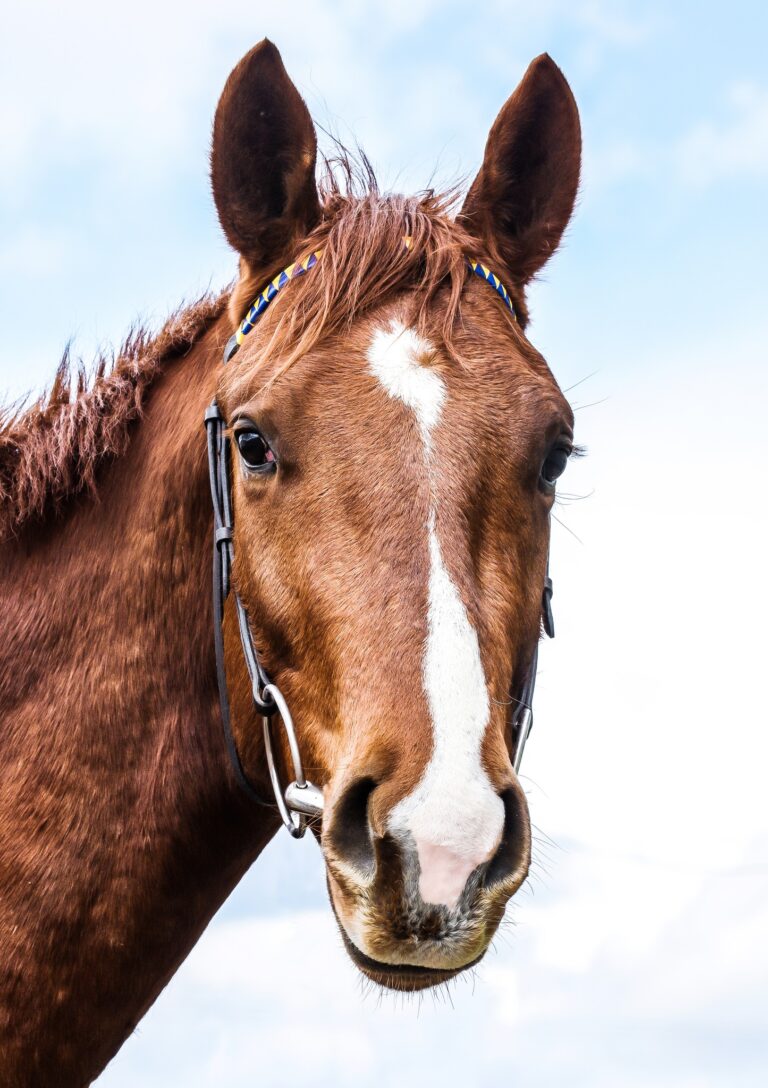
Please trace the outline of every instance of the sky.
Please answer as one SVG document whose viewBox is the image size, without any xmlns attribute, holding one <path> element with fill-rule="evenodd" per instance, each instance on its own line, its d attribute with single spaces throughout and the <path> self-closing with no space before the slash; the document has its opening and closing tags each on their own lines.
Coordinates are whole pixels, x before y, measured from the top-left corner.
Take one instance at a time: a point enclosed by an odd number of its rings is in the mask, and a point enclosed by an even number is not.
<svg viewBox="0 0 768 1088">
<path fill-rule="evenodd" d="M 86 360 L 103 344 L 117 343 L 137 317 L 157 325 L 181 300 L 230 281 L 237 264 L 218 227 L 208 186 L 207 159 L 212 113 L 230 67 L 263 35 L 271 36 L 318 123 L 366 149 L 387 188 L 409 191 L 474 176 L 493 117 L 534 56 L 547 50 L 565 71 L 581 109 L 585 148 L 582 194 L 564 246 L 531 291 L 532 335 L 576 409 L 577 438 L 589 455 L 569 468 L 561 491 L 552 543 L 557 639 L 541 647 L 536 722 L 521 772 L 536 829 L 534 872 L 484 963 L 447 992 L 408 1001 L 366 990 L 342 950 L 326 897 L 317 846 L 278 836 L 219 913 L 183 967 L 98 1082 L 99 1088 L 283 1086 L 298 1074 L 319 1088 L 437 1083 L 450 1088 L 500 1080 L 533 1088 L 750 1088 L 768 1083 L 768 715 L 765 704 L 766 518 L 758 487 L 767 452 L 768 312 L 763 262 L 768 243 L 768 12 L 759 3 L 635 3 L 394 0 L 385 6 L 352 2 L 134 3 L 117 8 L 74 1 L 65 5 L 30 2 L 3 14 L 0 60 L 0 396 L 7 400 L 45 386 L 68 340 Z"/>
</svg>

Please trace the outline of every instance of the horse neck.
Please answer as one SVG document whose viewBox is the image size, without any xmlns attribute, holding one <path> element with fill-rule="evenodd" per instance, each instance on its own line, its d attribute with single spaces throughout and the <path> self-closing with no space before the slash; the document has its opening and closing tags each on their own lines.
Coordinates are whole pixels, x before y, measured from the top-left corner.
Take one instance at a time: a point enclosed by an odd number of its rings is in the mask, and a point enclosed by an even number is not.
<svg viewBox="0 0 768 1088">
<path fill-rule="evenodd" d="M 0 770 L 4 782 L 0 803 L 0 865 L 4 885 L 0 903 L 0 1080 L 4 1084 L 87 1084 L 109 1059 L 186 955 L 209 919 L 275 829 L 274 821 L 242 801 L 226 764 L 218 710 L 209 597 L 211 518 L 201 413 L 211 397 L 221 331 L 214 327 L 183 360 L 171 361 L 150 393 L 144 416 L 125 454 L 101 474 L 98 499 L 74 500 L 60 520 L 36 527 L 0 556 L 6 638 L 0 648 Z"/>
</svg>

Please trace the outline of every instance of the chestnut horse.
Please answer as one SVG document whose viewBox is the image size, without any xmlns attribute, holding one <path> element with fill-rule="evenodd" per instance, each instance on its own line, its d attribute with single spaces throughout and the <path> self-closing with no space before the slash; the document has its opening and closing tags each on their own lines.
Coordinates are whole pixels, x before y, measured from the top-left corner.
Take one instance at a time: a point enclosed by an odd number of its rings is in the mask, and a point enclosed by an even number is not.
<svg viewBox="0 0 768 1088">
<path fill-rule="evenodd" d="M 240 278 L 230 294 L 185 309 L 154 339 L 135 334 L 112 366 L 71 391 L 66 363 L 47 398 L 4 419 L 0 433 L 0 514 L 3 635 L 0 651 L 0 1083 L 6 1088 L 85 1085 L 98 1075 L 177 969 L 215 912 L 281 824 L 276 806 L 254 803 L 239 782 L 222 738 L 210 591 L 211 505 L 202 416 L 214 397 L 227 428 L 234 524 L 232 584 L 262 665 L 290 706 L 307 775 L 322 791 L 323 811 L 312 827 L 324 854 L 331 902 L 350 955 L 365 974 L 382 985 L 413 990 L 448 979 L 484 955 L 509 900 L 526 878 L 531 850 L 527 805 L 512 764 L 510 713 L 536 658 L 555 484 L 571 448 L 573 415 L 542 357 L 526 338 L 525 286 L 556 248 L 573 209 L 581 160 L 578 112 L 564 77 L 547 55 L 537 58 L 491 128 L 483 163 L 458 215 L 432 193 L 405 198 L 316 179 L 316 138 L 312 121 L 273 44 L 264 41 L 237 64 L 216 112 L 212 153 L 213 193 L 223 231 L 240 256 Z M 242 651 L 233 593 L 225 607 L 223 650 L 232 738 L 243 774 L 257 795 L 272 798 L 263 733 Z M 285 267 L 316 253 L 316 265 L 280 291 L 224 367 L 221 354 L 259 292 Z M 276 718 L 278 774 L 286 782 L 292 763 Z"/>
</svg>

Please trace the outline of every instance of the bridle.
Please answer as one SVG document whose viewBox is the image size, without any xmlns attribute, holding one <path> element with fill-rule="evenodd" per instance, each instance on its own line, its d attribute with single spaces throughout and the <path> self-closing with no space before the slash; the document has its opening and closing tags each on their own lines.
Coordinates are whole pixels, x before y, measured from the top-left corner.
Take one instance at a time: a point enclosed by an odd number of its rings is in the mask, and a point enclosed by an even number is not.
<svg viewBox="0 0 768 1088">
<path fill-rule="evenodd" d="M 323 792 L 304 775 L 299 744 L 291 715 L 284 696 L 264 670 L 252 638 L 247 612 L 238 594 L 233 591 L 243 656 L 250 681 L 253 704 L 262 721 L 267 766 L 275 801 L 283 823 L 294 838 L 301 838 L 305 834 L 308 818 L 321 817 L 323 810 Z M 272 806 L 255 787 L 246 774 L 239 757 L 232 727 L 225 669 L 223 627 L 224 605 L 230 592 L 234 554 L 230 443 L 225 433 L 226 423 L 215 398 L 204 413 L 207 438 L 209 476 L 214 518 L 213 547 L 213 620 L 218 690 L 226 746 L 237 781 L 247 795 L 258 804 Z M 286 285 L 315 266 L 322 255 L 321 249 L 282 270 L 255 299 L 247 314 L 225 347 L 223 362 L 228 363 L 269 304 Z M 514 738 L 513 767 L 519 772 L 525 745 L 533 725 L 532 705 L 537 673 L 538 641 L 522 689 L 517 697 L 511 692 L 512 713 L 510 725 Z M 281 784 L 273 745 L 272 720 L 275 716 L 281 720 L 288 741 L 294 777 L 284 790 Z M 516 321 L 514 305 L 507 290 L 495 274 L 475 258 L 467 257 L 468 268 L 495 288 Z M 549 639 L 555 635 L 551 602 L 553 591 L 548 559 L 542 599 L 542 627 Z M 406 236 L 403 243 L 410 249 L 412 240 Z"/>
<path fill-rule="evenodd" d="M 247 613 L 236 591 L 234 597 L 243 656 L 250 680 L 253 703 L 262 720 L 267 763 L 275 801 L 284 824 L 294 837 L 301 837 L 305 833 L 307 817 L 320 816 L 323 810 L 323 792 L 305 778 L 298 743 L 291 715 L 281 691 L 270 680 L 261 663 L 252 639 Z M 215 399 L 204 414 L 208 445 L 208 465 L 214 516 L 213 575 L 213 618 L 218 690 L 226 745 L 237 780 L 251 799 L 262 805 L 270 804 L 256 789 L 247 776 L 240 760 L 232 729 L 224 659 L 223 624 L 224 603 L 230 591 L 233 562 L 233 525 L 231 493 L 230 448 L 225 432 L 225 422 Z M 279 781 L 272 739 L 271 720 L 276 714 L 280 717 L 287 735 L 294 769 L 294 779 L 284 791 Z"/>
</svg>

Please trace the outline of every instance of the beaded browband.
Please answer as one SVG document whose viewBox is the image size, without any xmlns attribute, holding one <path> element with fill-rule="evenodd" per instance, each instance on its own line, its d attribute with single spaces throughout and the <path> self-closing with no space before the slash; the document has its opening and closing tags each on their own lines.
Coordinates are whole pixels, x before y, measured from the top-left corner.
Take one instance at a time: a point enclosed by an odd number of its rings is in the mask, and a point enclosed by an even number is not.
<svg viewBox="0 0 768 1088">
<path fill-rule="evenodd" d="M 252 330 L 260 317 L 279 292 L 290 282 L 313 268 L 322 256 L 323 250 L 318 249 L 301 260 L 290 265 L 271 281 L 256 298 L 238 328 L 228 341 L 224 351 L 224 363 L 228 362 L 238 350 L 244 339 Z M 499 295 L 515 320 L 517 319 L 514 305 L 506 288 L 495 273 L 475 258 L 467 257 L 467 263 L 471 271 L 490 284 Z M 411 249 L 412 239 L 407 236 L 403 240 L 406 248 Z"/>
</svg>

